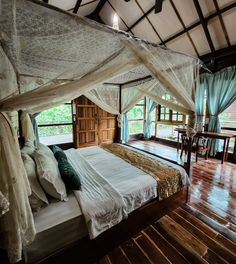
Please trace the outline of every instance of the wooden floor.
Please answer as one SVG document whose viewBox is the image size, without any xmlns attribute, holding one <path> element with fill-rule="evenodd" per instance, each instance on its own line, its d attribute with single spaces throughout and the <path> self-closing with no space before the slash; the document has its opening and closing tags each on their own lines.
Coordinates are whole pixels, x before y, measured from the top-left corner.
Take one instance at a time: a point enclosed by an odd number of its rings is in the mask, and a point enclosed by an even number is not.
<svg viewBox="0 0 236 264">
<path fill-rule="evenodd" d="M 127 241 L 98 261 L 99 264 L 116 264 L 131 263 L 135 264 L 150 263 L 182 263 L 225 263 L 236 264 L 236 164 L 226 162 L 222 165 L 220 160 L 210 159 L 206 161 L 200 157 L 197 164 L 193 163 L 193 173 L 191 189 L 191 196 L 189 204 L 177 209 L 150 226 L 143 230 L 133 238 Z M 182 162 L 178 156 L 176 150 L 150 141 L 147 142 L 141 141 L 131 143 L 132 145 L 176 160 Z"/>
</svg>

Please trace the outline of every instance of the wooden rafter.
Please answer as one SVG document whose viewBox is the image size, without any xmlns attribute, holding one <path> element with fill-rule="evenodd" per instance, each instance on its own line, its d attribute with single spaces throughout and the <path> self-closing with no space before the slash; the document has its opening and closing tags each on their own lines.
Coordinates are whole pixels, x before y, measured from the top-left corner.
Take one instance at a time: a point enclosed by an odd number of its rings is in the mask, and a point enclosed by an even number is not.
<svg viewBox="0 0 236 264">
<path fill-rule="evenodd" d="M 222 14 L 219 13 L 218 17 L 219 16 L 220 23 L 222 27 L 227 43 L 230 48 L 231 45 L 228 34 L 226 29 L 225 24 L 222 17 Z M 219 6 L 217 0 L 213 0 L 214 4 L 215 7 L 218 12 L 220 11 Z"/>
<path fill-rule="evenodd" d="M 156 29 L 153 25 L 149 18 L 148 19 L 148 15 L 146 18 L 149 23 L 160 40 L 162 45 L 166 46 L 165 45 L 165 43 L 164 43 L 162 38 L 159 33 L 158 33 Z M 143 9 L 137 0 L 135 0 L 135 2 L 138 6 L 142 13 L 145 14 L 144 10 Z"/>
<path fill-rule="evenodd" d="M 94 11 L 93 10 L 94 15 L 99 15 L 99 14 L 101 10 L 104 6 L 107 1 L 108 0 L 100 0 Z"/>
<path fill-rule="evenodd" d="M 73 14 L 74 12 L 76 14 L 78 11 L 81 4 L 82 0 L 77 0 L 77 1 L 73 10 Z"/>
<path fill-rule="evenodd" d="M 211 38 L 207 25 L 207 23 L 206 19 L 205 19 L 203 14 L 199 3 L 198 0 L 193 0 L 194 4 L 200 20 L 202 26 L 206 37 L 212 53 L 216 52 L 215 51 L 214 45 Z"/>
<path fill-rule="evenodd" d="M 202 22 L 198 21 L 189 26 L 185 29 L 170 37 L 164 40 L 165 43 L 167 43 L 177 38 L 182 35 L 188 31 L 189 31 L 195 28 L 200 25 L 202 24 L 200 23 Z M 213 13 L 206 17 L 205 18 L 206 21 L 208 21 L 213 18 L 214 18 L 220 14 L 222 14 L 236 7 L 236 2 L 233 3 L 221 9 L 220 10 Z"/>
<path fill-rule="evenodd" d="M 200 23 L 202 22 L 198 21 L 189 26 L 184 29 L 176 34 L 162 41 L 165 43 L 165 44 L 175 39 L 193 29 L 202 24 Z M 230 4 L 211 14 L 206 17 L 205 18 L 206 21 L 208 21 L 213 18 L 214 18 L 219 15 L 221 15 L 226 12 L 236 7 L 236 2 L 234 2 Z M 154 6 L 151 8 L 136 21 L 129 27 L 127 31 L 129 31 L 133 28 L 139 23 L 155 9 L 155 6 Z"/>
<path fill-rule="evenodd" d="M 131 29 L 133 28 L 140 22 L 145 18 L 149 15 L 147 14 L 149 14 L 155 9 L 155 5 L 146 12 L 135 22 L 129 27 L 127 31 L 133 30 Z"/>
<path fill-rule="evenodd" d="M 186 29 L 186 27 L 179 13 L 179 12 L 174 3 L 173 0 L 170 0 L 170 2 L 176 14 L 176 15 L 178 18 L 183 28 Z M 195 44 L 194 43 L 188 31 L 186 32 L 188 39 L 189 37 L 189 40 L 191 43 L 198 57 L 199 57 L 199 54 Z"/>
</svg>

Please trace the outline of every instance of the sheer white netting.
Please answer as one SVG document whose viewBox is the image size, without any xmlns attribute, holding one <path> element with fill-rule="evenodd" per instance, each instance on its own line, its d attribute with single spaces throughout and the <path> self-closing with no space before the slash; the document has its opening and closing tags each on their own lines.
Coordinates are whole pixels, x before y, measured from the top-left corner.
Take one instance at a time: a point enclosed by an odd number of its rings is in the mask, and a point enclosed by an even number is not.
<svg viewBox="0 0 236 264">
<path fill-rule="evenodd" d="M 32 113 L 41 111 L 66 102 L 84 94 L 102 108 L 112 114 L 125 113 L 145 95 L 149 96 L 158 103 L 180 112 L 188 114 L 194 114 L 195 110 L 194 86 L 195 80 L 198 76 L 199 60 L 132 37 L 127 34 L 70 13 L 63 11 L 39 1 L 33 0 L 0 0 L 0 111 L 24 110 Z"/>
<path fill-rule="evenodd" d="M 19 0 L 15 1 L 1 0 L 1 39 L 4 52 L 1 56 L 6 58 L 4 64 L 7 65 L 7 56 L 12 64 L 7 66 L 14 78 L 14 69 L 17 75 L 18 87 L 12 78 L 1 80 L 3 91 L 0 95 L 0 109 L 9 111 L 21 109 L 36 112 L 65 102 L 86 93 L 91 90 L 96 91 L 96 98 L 100 98 L 100 103 L 112 107 L 112 112 L 116 113 L 118 109 L 117 103 L 114 108 L 114 99 L 109 95 L 105 95 L 105 91 L 110 92 L 107 87 L 103 88 L 105 82 L 116 84 L 122 84 L 151 74 L 156 81 L 156 85 L 146 93 L 156 101 L 163 99 L 162 91 L 166 90 L 170 97 L 164 101 L 174 102 L 185 110 L 194 111 L 194 101 L 193 92 L 194 74 L 198 63 L 197 59 L 159 47 L 131 37 L 126 34 L 98 24 L 94 22 L 54 8 L 45 8 L 45 4 L 34 1 Z M 137 87 L 133 87 L 133 94 L 137 92 Z M 19 94 L 11 98 L 6 97 L 13 94 Z M 134 99 L 131 91 L 130 100 Z M 108 99 L 108 97 L 112 98 L 109 105 Z M 144 94 L 146 89 L 140 88 Z M 114 88 L 110 93 L 114 93 Z M 101 99 L 105 96 L 105 100 Z"/>
</svg>

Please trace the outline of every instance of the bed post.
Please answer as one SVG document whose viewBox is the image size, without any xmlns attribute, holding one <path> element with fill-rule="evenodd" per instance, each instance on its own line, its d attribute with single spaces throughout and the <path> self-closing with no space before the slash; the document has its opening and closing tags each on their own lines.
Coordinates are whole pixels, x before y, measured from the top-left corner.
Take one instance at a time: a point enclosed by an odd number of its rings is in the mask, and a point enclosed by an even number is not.
<svg viewBox="0 0 236 264">
<path fill-rule="evenodd" d="M 120 117 L 120 128 L 118 124 L 119 121 L 117 121 L 117 129 L 116 138 L 115 142 L 120 143 L 122 143 L 121 138 L 121 129 L 122 121 Z M 121 102 L 122 90 L 121 92 L 122 88 L 122 85 L 119 85 L 119 113 L 121 116 Z"/>
<path fill-rule="evenodd" d="M 187 158 L 187 162 L 184 163 L 184 166 L 189 178 L 190 183 L 191 182 L 192 172 L 191 160 L 192 148 L 192 139 L 190 136 L 188 139 L 188 149 Z M 186 202 L 189 202 L 190 198 L 189 186 L 187 189 L 187 193 Z"/>
</svg>

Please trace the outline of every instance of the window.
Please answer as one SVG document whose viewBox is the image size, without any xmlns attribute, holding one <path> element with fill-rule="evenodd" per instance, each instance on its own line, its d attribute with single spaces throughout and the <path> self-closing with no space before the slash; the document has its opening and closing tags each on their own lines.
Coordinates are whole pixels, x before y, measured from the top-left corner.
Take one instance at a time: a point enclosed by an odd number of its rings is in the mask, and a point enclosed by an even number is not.
<svg viewBox="0 0 236 264">
<path fill-rule="evenodd" d="M 160 122 L 175 123 L 181 123 L 185 122 L 185 116 L 182 114 L 178 112 L 172 110 L 166 107 L 159 105 L 158 117 L 158 121 Z"/>
<path fill-rule="evenodd" d="M 170 121 L 170 109 L 163 106 L 160 106 L 159 109 L 159 114 L 160 112 L 159 117 L 159 121 Z"/>
<path fill-rule="evenodd" d="M 177 133 L 175 130 L 176 127 L 180 125 L 185 125 L 186 121 L 186 116 L 176 111 L 170 109 L 166 107 L 159 105 L 158 105 L 154 111 L 152 113 L 152 126 L 151 130 L 152 132 L 152 136 L 158 137 L 159 138 L 163 138 L 168 140 L 177 141 Z"/>
<path fill-rule="evenodd" d="M 220 115 L 221 129 L 222 127 L 221 131 L 222 133 L 235 134 L 236 130 L 236 101 L 233 103 L 221 114 Z M 235 138 L 232 138 L 229 143 L 229 147 L 228 152 L 233 153 L 234 150 Z"/>
<path fill-rule="evenodd" d="M 73 142 L 73 137 L 72 112 L 71 103 L 66 103 L 66 104 L 56 107 L 50 109 L 42 112 L 36 117 L 36 122 L 37 120 L 40 142 L 41 142 L 48 145 L 64 143 Z"/>
<path fill-rule="evenodd" d="M 144 118 L 145 106 L 145 101 L 144 99 L 140 101 L 139 101 L 133 108 L 129 110 L 127 114 L 129 127 L 129 134 L 132 134 L 143 133 Z"/>
</svg>

